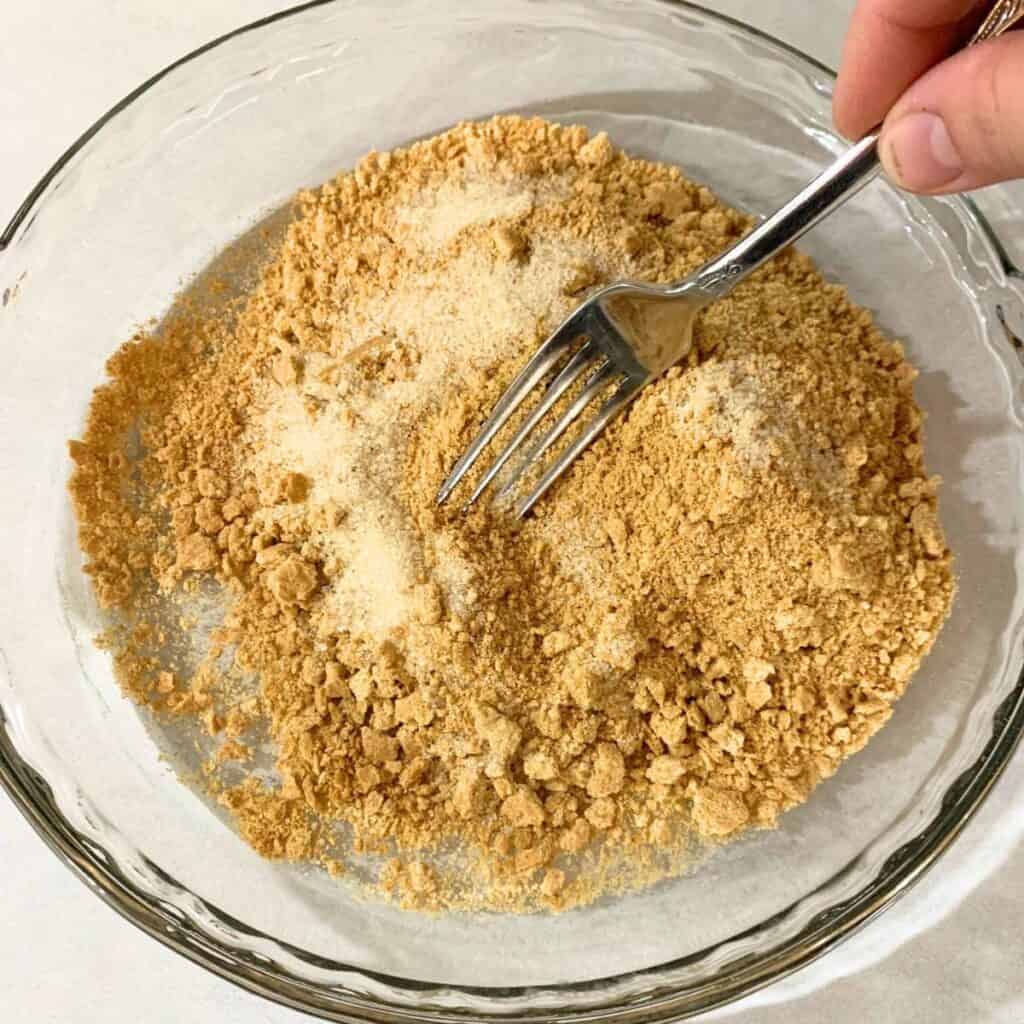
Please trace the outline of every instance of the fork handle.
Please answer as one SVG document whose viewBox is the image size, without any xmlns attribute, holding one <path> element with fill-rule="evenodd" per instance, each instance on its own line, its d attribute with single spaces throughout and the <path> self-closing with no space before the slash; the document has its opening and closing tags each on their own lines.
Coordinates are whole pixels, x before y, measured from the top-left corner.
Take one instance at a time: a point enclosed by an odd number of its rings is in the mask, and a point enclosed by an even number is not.
<svg viewBox="0 0 1024 1024">
<path fill-rule="evenodd" d="M 878 154 L 878 133 L 872 133 L 853 146 L 793 198 L 722 255 L 708 264 L 685 284 L 689 290 L 696 286 L 711 300 L 721 298 L 773 256 L 795 241 L 873 180 L 881 170 Z"/>
<path fill-rule="evenodd" d="M 795 197 L 722 255 L 707 265 L 693 277 L 669 290 L 692 294 L 695 286 L 711 301 L 723 297 L 770 258 L 799 238 L 835 209 L 870 183 L 880 172 L 878 152 L 879 128 L 849 149 Z M 996 0 L 983 22 L 966 45 L 970 46 L 1002 35 L 1024 18 L 1024 0 Z"/>
</svg>

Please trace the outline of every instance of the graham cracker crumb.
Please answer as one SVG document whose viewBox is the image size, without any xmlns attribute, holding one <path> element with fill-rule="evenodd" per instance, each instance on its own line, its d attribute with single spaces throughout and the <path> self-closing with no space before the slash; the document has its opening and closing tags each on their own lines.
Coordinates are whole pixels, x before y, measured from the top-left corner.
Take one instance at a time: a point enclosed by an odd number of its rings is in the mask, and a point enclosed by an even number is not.
<svg viewBox="0 0 1024 1024">
<path fill-rule="evenodd" d="M 484 503 L 467 513 L 434 502 L 441 481 L 519 367 L 592 285 L 617 278 L 676 281 L 742 236 L 750 222 L 672 168 L 625 156 L 606 137 L 533 119 L 501 117 L 380 155 L 299 198 L 297 216 L 239 306 L 213 315 L 185 310 L 156 332 L 142 332 L 112 357 L 81 440 L 69 443 L 79 537 L 98 602 L 123 622 L 103 636 L 127 695 L 161 713 L 195 721 L 223 738 L 208 766 L 209 784 L 250 843 L 266 857 L 314 861 L 348 878 L 369 854 L 383 858 L 376 887 L 404 907 L 566 908 L 684 870 L 702 848 L 775 823 L 882 727 L 947 617 L 955 585 L 935 501 L 939 481 L 926 475 L 911 366 L 864 312 L 799 253 L 787 250 L 700 318 L 687 359 L 645 390 L 519 528 Z M 195 664 L 180 659 L 211 601 L 220 611 Z M 276 757 L 276 778 L 256 769 L 258 742 L 240 739 L 249 729 L 264 732 Z M 180 607 L 172 626 L 155 621 L 167 601 Z"/>
</svg>

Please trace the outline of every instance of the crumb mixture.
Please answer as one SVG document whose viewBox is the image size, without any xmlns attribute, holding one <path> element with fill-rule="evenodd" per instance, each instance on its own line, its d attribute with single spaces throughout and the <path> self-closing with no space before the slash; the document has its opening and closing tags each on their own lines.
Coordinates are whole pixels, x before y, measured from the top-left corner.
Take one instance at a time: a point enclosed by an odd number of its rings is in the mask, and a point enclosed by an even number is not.
<svg viewBox="0 0 1024 1024">
<path fill-rule="evenodd" d="M 581 128 L 504 116 L 387 153 L 370 153 L 355 170 L 299 197 L 295 218 L 248 293 L 228 315 L 180 311 L 158 330 L 141 333 L 109 360 L 110 381 L 96 392 L 82 441 L 71 442 L 73 498 L 94 593 L 114 620 L 106 635 L 124 691 L 159 715 L 197 721 L 217 743 L 205 781 L 254 848 L 267 857 L 320 862 L 341 875 L 373 863 L 372 882 L 405 906 L 561 909 L 683 870 L 696 848 L 774 824 L 882 727 L 940 629 L 954 594 L 951 560 L 936 513 L 937 479 L 925 475 L 913 368 L 864 312 L 799 253 L 787 250 L 700 319 L 689 357 L 643 393 L 519 528 L 497 509 L 434 505 L 440 483 L 518 367 L 591 287 L 620 277 L 667 282 L 684 276 L 743 235 L 750 222 L 673 168 L 629 157 Z M 203 633 L 199 607 L 219 609 L 216 627 Z"/>
</svg>

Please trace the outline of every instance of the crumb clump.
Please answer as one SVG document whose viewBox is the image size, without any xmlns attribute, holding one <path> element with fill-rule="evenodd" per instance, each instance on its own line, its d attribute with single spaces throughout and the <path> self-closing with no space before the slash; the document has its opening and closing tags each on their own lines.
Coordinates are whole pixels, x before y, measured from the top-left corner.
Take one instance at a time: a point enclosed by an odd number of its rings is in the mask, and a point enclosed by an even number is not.
<svg viewBox="0 0 1024 1024">
<path fill-rule="evenodd" d="M 955 588 L 936 504 L 937 479 L 925 474 L 913 368 L 839 285 L 828 284 L 804 255 L 787 250 L 700 319 L 689 356 L 639 397 L 518 530 L 493 508 L 435 507 L 437 487 L 519 365 L 590 287 L 619 278 L 677 280 L 742 236 L 750 222 L 673 168 L 632 158 L 581 128 L 503 116 L 362 161 L 356 169 L 299 198 L 296 217 L 246 297 L 227 315 L 181 310 L 157 331 L 142 332 L 112 357 L 81 440 L 71 442 L 73 500 L 93 591 L 119 624 L 105 637 L 125 692 L 158 713 L 197 722 L 222 745 L 207 766 L 209 785 L 253 847 L 266 857 L 319 861 L 340 876 L 351 858 L 379 857 L 378 890 L 410 907 L 564 908 L 683 869 L 694 843 L 725 842 L 752 827 L 771 827 L 883 726 L 947 617 Z M 224 613 L 193 664 L 183 669 L 160 609 L 179 607 L 178 634 L 192 636 L 190 606 L 212 592 Z M 264 727 L 275 748 L 277 782 L 247 771 L 253 730 Z M 341 826 L 353 837 L 339 853 Z"/>
</svg>

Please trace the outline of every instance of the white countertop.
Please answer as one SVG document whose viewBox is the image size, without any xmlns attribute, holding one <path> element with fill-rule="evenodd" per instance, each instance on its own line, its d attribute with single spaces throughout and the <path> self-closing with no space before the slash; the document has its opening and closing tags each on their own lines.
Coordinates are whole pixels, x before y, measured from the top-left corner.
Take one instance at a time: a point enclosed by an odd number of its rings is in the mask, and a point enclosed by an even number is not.
<svg viewBox="0 0 1024 1024">
<path fill-rule="evenodd" d="M 767 1024 L 870 1023 L 879 1024 L 1020 1024 L 1024 1017 L 1024 755 L 1020 753 L 987 803 L 939 866 L 896 906 L 837 951 L 788 980 L 714 1016 Z M 45 848 L 7 800 L 0 795 L 0 858 L 7 882 L 0 894 L 0 1008 L 9 1022 L 135 1024 L 222 1021 L 268 1024 L 294 1024 L 307 1018 L 254 997 L 198 969 L 135 930 L 95 898 Z M 55 158 L 89 124 L 154 71 L 215 36 L 285 6 L 271 0 L 51 0 L 47 3 L 8 5 L 0 45 L 0 219 L 4 222 Z M 834 66 L 852 0 L 815 0 L 798 32 L 793 27 L 794 0 L 704 0 L 706 5 L 754 23 Z M 1018 186 L 1009 201 L 1001 195 L 982 199 L 1013 250 L 1024 255 L 1024 186 Z"/>
</svg>

